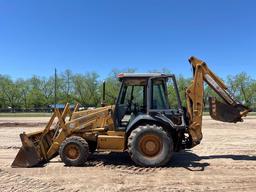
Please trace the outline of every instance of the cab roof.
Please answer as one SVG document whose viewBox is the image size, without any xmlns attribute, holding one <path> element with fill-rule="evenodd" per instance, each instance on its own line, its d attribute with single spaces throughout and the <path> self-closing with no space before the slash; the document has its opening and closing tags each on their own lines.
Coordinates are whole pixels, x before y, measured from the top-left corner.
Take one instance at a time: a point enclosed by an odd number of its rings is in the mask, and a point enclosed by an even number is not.
<svg viewBox="0 0 256 192">
<path fill-rule="evenodd" d="M 119 73 L 121 74 L 117 74 L 119 75 L 117 76 L 120 80 L 124 78 L 146 78 L 157 77 L 168 78 L 166 77 L 171 77 L 174 75 L 159 73 Z"/>
</svg>

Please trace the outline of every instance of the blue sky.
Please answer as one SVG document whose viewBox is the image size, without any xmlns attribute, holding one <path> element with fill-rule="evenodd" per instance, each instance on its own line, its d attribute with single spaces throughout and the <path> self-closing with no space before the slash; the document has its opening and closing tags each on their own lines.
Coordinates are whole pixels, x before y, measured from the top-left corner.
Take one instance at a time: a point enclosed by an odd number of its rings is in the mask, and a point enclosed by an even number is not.
<svg viewBox="0 0 256 192">
<path fill-rule="evenodd" d="M 240 0 L 168 0 L 96 0 L 92 1 L 78 0 L 69 1 L 61 0 L 38 1 L 18 0 L 0 0 L 0 74 L 5 74 L 15 78 L 27 78 L 33 75 L 46 76 L 52 75 L 56 66 L 59 72 L 69 69 L 76 73 L 97 72 L 103 79 L 114 69 L 121 69 L 134 68 L 143 73 L 150 70 L 166 68 L 176 74 L 182 74 L 187 77 L 191 76 L 191 69 L 187 61 L 189 56 L 194 55 L 205 60 L 208 64 L 219 76 L 224 77 L 229 74 L 235 74 L 244 71 L 256 79 L 256 1 Z"/>
</svg>

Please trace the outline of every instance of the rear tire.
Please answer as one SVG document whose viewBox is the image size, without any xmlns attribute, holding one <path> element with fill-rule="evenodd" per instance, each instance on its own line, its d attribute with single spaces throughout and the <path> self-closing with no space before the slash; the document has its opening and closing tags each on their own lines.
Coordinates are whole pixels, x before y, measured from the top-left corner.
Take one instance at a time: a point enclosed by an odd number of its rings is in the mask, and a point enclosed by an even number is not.
<svg viewBox="0 0 256 192">
<path fill-rule="evenodd" d="M 87 160 L 87 159 L 89 155 L 89 146 L 87 142 L 81 137 L 77 136 L 71 136 L 63 141 L 60 147 L 59 152 L 61 160 L 63 161 L 65 165 L 70 166 L 83 166 Z"/>
<path fill-rule="evenodd" d="M 141 166 L 148 167 L 157 167 L 166 165 L 170 160 L 172 156 L 173 152 L 173 141 L 171 137 L 166 133 L 162 127 L 154 125 L 146 125 L 144 126 L 140 126 L 133 130 L 130 135 L 128 139 L 128 151 L 130 155 L 132 160 L 137 164 Z"/>
</svg>

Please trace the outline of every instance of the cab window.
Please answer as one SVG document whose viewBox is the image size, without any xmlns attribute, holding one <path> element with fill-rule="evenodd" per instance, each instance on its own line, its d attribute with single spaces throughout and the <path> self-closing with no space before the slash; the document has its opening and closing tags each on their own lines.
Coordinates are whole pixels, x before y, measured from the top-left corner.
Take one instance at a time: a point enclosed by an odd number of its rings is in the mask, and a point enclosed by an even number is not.
<svg viewBox="0 0 256 192">
<path fill-rule="evenodd" d="M 156 80 L 152 80 L 152 93 L 151 108 L 154 109 L 168 109 L 169 107 L 167 99 L 167 94 L 164 80 L 160 80 L 154 79 Z"/>
</svg>

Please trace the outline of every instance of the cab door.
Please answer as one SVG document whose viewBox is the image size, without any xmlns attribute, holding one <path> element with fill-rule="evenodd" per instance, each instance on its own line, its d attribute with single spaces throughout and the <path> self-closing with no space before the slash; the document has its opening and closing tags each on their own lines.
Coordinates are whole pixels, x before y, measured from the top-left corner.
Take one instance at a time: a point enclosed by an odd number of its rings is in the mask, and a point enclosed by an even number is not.
<svg viewBox="0 0 256 192">
<path fill-rule="evenodd" d="M 145 113 L 146 109 L 146 86 L 147 88 L 146 82 L 147 82 L 145 78 L 133 78 L 135 79 L 131 79 L 123 80 L 123 82 L 120 91 L 119 96 L 116 103 L 115 112 L 115 126 L 117 130 L 125 130 L 131 120 L 135 118 L 138 114 Z"/>
</svg>

